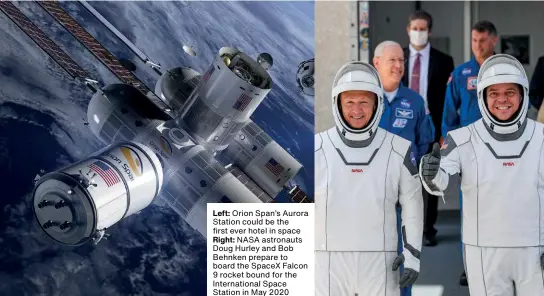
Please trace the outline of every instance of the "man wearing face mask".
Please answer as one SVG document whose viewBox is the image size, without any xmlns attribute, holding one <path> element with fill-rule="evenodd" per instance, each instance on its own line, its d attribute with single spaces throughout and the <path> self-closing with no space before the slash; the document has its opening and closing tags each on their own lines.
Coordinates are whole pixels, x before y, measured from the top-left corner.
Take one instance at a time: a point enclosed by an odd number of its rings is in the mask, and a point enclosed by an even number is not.
<svg viewBox="0 0 544 296">
<path fill-rule="evenodd" d="M 434 141 L 439 142 L 441 134 L 442 115 L 444 108 L 444 100 L 447 82 L 450 75 L 454 68 L 454 63 L 452 57 L 432 47 L 428 38 L 432 33 L 433 20 L 431 15 L 424 11 L 418 11 L 409 16 L 407 30 L 410 39 L 410 46 L 403 48 L 407 71 L 405 68 L 402 83 L 414 91 L 421 95 L 425 102 L 427 112 L 430 113 L 435 131 Z M 437 231 L 434 226 L 437 220 L 438 208 L 438 197 L 430 195 L 424 190 L 424 199 L 427 203 L 426 209 L 424 233 L 425 245 L 429 246 L 433 246 L 437 245 L 436 236 Z M 425 153 L 430 152 L 431 145 Z"/>
<path fill-rule="evenodd" d="M 481 64 L 488 58 L 494 54 L 494 48 L 498 40 L 497 31 L 494 25 L 490 21 L 478 21 L 473 27 L 471 34 L 471 44 L 474 57 L 469 61 L 455 68 L 448 81 L 444 106 L 441 131 L 442 135 L 441 144 L 447 133 L 458 128 L 466 126 L 481 118 L 481 114 L 478 107 L 477 88 L 476 83 Z M 460 284 L 466 287 L 467 283 L 466 273 L 462 272 L 460 280 Z M 462 194 L 460 194 L 460 207 L 462 211 Z"/>
<path fill-rule="evenodd" d="M 403 76 L 405 63 L 401 46 L 397 43 L 392 41 L 384 41 L 376 47 L 374 55 L 373 62 L 379 74 L 385 92 L 384 111 L 379 126 L 384 129 L 392 133 L 400 136 L 408 140 L 413 144 L 417 164 L 421 158 L 428 150 L 434 139 L 434 127 L 431 119 L 425 110 L 425 106 L 423 98 L 417 93 L 403 85 L 401 81 Z M 400 226 L 402 219 L 402 206 L 397 207 L 398 215 L 398 223 Z M 404 296 L 411 296 L 411 287 L 406 287 L 402 292 Z M 399 252 L 402 252 L 402 244 L 399 244 Z M 399 232 L 399 243 L 401 240 L 401 233 Z"/>
<path fill-rule="evenodd" d="M 519 61 L 510 55 L 498 54 L 490 57 L 482 64 L 476 82 L 477 102 L 482 118 L 469 125 L 449 132 L 441 149 L 437 143 L 430 154 L 424 156 L 420 165 L 420 176 L 426 190 L 433 194 L 442 195 L 451 184 L 451 176 L 460 174 L 464 199 L 462 229 L 462 238 L 470 295 L 532 296 L 544 294 L 543 272 L 544 266 L 544 236 L 541 232 L 544 228 L 544 194 L 544 147 L 544 125 L 527 118 L 529 103 L 529 84 L 524 68 Z"/>
<path fill-rule="evenodd" d="M 414 283 L 419 273 L 423 220 L 423 202 L 421 196 L 421 183 L 417 174 L 416 160 L 409 141 L 378 127 L 384 107 L 384 94 L 379 75 L 371 65 L 361 62 L 349 62 L 340 68 L 333 82 L 332 97 L 332 108 L 336 126 L 315 136 L 315 194 L 316 216 L 315 222 L 316 296 L 400 296 L 402 288 Z M 403 207 L 401 228 L 404 251 L 399 255 L 395 203 L 400 203 Z M 402 275 L 397 271 L 404 264 Z"/>
</svg>

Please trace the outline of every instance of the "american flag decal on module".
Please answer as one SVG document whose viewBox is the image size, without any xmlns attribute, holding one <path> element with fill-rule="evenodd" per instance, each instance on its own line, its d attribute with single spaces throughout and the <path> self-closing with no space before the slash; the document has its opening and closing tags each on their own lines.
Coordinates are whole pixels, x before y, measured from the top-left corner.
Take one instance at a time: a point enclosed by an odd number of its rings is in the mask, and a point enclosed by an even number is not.
<svg viewBox="0 0 544 296">
<path fill-rule="evenodd" d="M 241 95 L 233 106 L 233 108 L 242 112 L 243 111 L 244 111 L 252 100 L 252 98 L 244 93 L 244 94 Z"/>
<path fill-rule="evenodd" d="M 109 187 L 110 187 L 120 182 L 120 180 L 115 171 L 112 169 L 106 164 L 101 161 L 95 161 L 95 162 L 89 165 L 88 167 L 99 175 L 100 175 L 107 185 Z"/>
<path fill-rule="evenodd" d="M 215 70 L 215 66 L 213 64 L 203 77 L 202 79 L 206 82 L 207 82 Z"/>
<path fill-rule="evenodd" d="M 271 159 L 265 164 L 265 167 L 271 171 L 276 177 L 284 171 L 284 167 L 280 164 L 273 158 L 269 158 Z"/>
</svg>

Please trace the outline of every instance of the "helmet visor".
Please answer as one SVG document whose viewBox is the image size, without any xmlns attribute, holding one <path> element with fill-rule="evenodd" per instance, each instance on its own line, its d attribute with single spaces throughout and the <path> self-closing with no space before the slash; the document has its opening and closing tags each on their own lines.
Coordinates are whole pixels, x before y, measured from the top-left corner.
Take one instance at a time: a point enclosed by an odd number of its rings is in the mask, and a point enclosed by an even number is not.
<svg viewBox="0 0 544 296">
<path fill-rule="evenodd" d="M 379 120 L 377 113 L 383 109 L 378 107 L 383 104 L 383 92 L 378 74 L 375 69 L 368 64 L 357 62 L 352 62 L 345 65 L 338 72 L 334 80 L 332 91 L 334 112 L 345 129 L 353 133 L 363 133 L 371 129 L 376 125 Z M 369 118 L 363 127 L 356 128 L 348 122 L 343 113 L 341 98 L 343 94 L 352 91 L 361 91 L 373 93 L 374 103 L 374 108 L 370 111 L 373 113 L 363 112 L 362 116 Z"/>
</svg>

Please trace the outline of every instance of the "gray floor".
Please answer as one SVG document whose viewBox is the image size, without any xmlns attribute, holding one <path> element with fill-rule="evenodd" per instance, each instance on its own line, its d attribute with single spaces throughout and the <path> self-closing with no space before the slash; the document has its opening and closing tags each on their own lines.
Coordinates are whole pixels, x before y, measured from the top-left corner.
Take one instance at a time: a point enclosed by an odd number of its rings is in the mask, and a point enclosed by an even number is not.
<svg viewBox="0 0 544 296">
<path fill-rule="evenodd" d="M 450 211 L 440 211 L 438 217 L 436 227 L 438 231 L 437 235 L 438 245 L 433 247 L 422 247 L 420 275 L 412 291 L 412 296 L 469 296 L 468 287 L 463 287 L 459 285 L 459 278 L 463 270 L 460 240 L 460 215 L 458 210 L 452 210 Z"/>
</svg>

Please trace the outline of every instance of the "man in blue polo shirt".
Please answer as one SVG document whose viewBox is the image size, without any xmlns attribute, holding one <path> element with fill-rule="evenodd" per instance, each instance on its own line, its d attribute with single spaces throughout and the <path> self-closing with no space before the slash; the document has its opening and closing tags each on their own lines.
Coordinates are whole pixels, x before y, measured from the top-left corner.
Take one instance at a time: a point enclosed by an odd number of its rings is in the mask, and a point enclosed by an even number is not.
<svg viewBox="0 0 544 296">
<path fill-rule="evenodd" d="M 448 82 L 445 99 L 441 131 L 442 131 L 441 145 L 446 137 L 448 132 L 468 125 L 478 120 L 482 117 L 479 109 L 476 89 L 478 73 L 482 63 L 493 54 L 498 38 L 497 30 L 491 22 L 483 20 L 475 24 L 472 29 L 471 36 L 471 45 L 474 56 L 471 60 L 462 64 L 454 69 Z M 468 285 L 466 274 L 464 271 L 460 278 L 460 285 L 464 286 Z M 460 207 L 462 210 L 462 196 L 460 192 Z M 463 248 L 461 241 L 461 251 Z"/>
<path fill-rule="evenodd" d="M 405 64 L 404 57 L 404 53 L 401 46 L 397 43 L 392 41 L 384 41 L 377 46 L 374 54 L 373 63 L 378 72 L 385 92 L 384 109 L 382 117 L 379 126 L 384 129 L 390 132 L 400 136 L 410 141 L 414 144 L 416 162 L 419 164 L 420 159 L 428 150 L 434 139 L 434 126 L 431 117 L 426 111 L 424 100 L 418 93 L 402 85 L 401 81 L 403 77 Z M 401 209 L 397 203 L 397 228 L 401 230 L 401 217 L 400 213 Z M 401 295 L 406 296 L 411 296 L 411 287 L 401 289 Z M 399 230 L 399 255 L 402 251 L 402 244 L 401 233 Z"/>
</svg>

